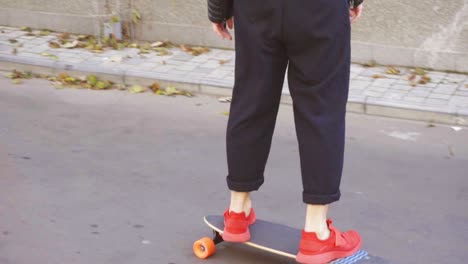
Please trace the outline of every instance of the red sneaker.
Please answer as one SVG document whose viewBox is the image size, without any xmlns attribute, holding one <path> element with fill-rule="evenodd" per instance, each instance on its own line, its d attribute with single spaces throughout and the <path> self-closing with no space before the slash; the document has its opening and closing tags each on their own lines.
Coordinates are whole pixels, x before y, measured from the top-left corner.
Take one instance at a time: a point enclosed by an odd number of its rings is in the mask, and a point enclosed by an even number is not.
<svg viewBox="0 0 468 264">
<path fill-rule="evenodd" d="M 361 236 L 355 231 L 349 231 L 342 233 L 333 226 L 331 220 L 328 220 L 327 223 L 330 230 L 330 237 L 326 240 L 319 240 L 314 232 L 307 232 L 303 231 L 298 256 L 297 254 L 296 261 L 303 264 L 311 264 L 328 263 L 334 260 L 350 256 L 356 253 L 360 249 L 361 243 Z"/>
<path fill-rule="evenodd" d="M 256 220 L 256 216 L 254 211 L 255 210 L 251 209 L 250 214 L 246 217 L 244 212 L 240 213 L 230 212 L 228 208 L 224 214 L 224 223 L 223 240 L 230 242 L 247 242 L 250 238 L 249 226 L 253 224 Z"/>
</svg>

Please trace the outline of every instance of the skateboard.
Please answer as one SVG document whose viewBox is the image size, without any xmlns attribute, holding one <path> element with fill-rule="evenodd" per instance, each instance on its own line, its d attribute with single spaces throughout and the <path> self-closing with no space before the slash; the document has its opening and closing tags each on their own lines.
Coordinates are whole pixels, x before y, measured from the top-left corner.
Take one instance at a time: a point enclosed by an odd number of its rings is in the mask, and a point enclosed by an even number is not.
<svg viewBox="0 0 468 264">
<path fill-rule="evenodd" d="M 250 241 L 244 243 L 245 245 L 289 258 L 295 259 L 297 254 L 302 232 L 301 230 L 287 226 L 270 222 L 257 219 L 255 223 L 250 228 L 251 237 Z M 215 253 L 217 244 L 223 242 L 222 235 L 224 227 L 224 217 L 217 215 L 204 216 L 204 221 L 213 231 L 213 238 L 205 237 L 198 240 L 193 244 L 193 252 L 198 258 L 205 259 L 211 256 Z M 370 263 L 384 263 L 380 261 L 377 261 L 364 250 L 361 250 L 353 255 L 346 258 L 335 260 L 332 264 Z"/>
</svg>

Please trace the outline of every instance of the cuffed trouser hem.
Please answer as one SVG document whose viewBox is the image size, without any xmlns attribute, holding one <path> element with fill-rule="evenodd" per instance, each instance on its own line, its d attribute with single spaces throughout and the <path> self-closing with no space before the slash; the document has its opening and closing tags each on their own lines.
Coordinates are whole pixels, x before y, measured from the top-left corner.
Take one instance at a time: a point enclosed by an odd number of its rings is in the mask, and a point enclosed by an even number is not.
<svg viewBox="0 0 468 264">
<path fill-rule="evenodd" d="M 227 183 L 228 187 L 231 191 L 240 192 L 248 192 L 257 191 L 264 182 L 264 176 L 259 179 L 255 181 L 247 182 L 235 182 L 229 179 L 230 178 L 228 175 L 227 179 Z"/>
<path fill-rule="evenodd" d="M 317 205 L 327 205 L 337 201 L 340 199 L 341 195 L 340 191 L 337 192 L 337 193 L 329 195 L 316 195 L 303 193 L 303 199 L 304 203 L 308 204 Z"/>
</svg>

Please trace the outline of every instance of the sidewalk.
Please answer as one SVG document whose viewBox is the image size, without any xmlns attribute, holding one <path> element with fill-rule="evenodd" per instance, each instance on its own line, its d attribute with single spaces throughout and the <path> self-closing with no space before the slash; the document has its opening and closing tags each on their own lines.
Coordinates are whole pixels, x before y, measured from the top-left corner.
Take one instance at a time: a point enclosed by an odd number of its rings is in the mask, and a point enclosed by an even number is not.
<svg viewBox="0 0 468 264">
<path fill-rule="evenodd" d="M 217 49 L 196 56 L 177 47 L 169 48 L 170 54 L 165 51 L 159 53 L 153 49 L 142 53 L 139 48 L 126 48 L 122 50 L 106 49 L 100 54 L 81 48 L 51 48 L 49 41 L 58 42 L 59 33 L 53 33 L 39 37 L 39 31 L 28 32 L 15 28 L 0 26 L 0 70 L 30 70 L 35 73 L 48 74 L 57 74 L 65 71 L 72 75 L 95 74 L 99 77 L 129 85 L 149 85 L 156 81 L 163 85 L 176 85 L 178 88 L 194 92 L 224 96 L 230 96 L 234 80 L 234 51 Z M 379 66 L 367 67 L 357 64 L 352 64 L 350 93 L 348 109 L 351 112 L 457 125 L 468 125 L 468 75 L 431 71 L 413 73 L 414 69 L 399 67 L 395 70 Z M 292 103 L 286 82 L 283 92 L 282 102 L 288 104 Z M 71 42 L 77 36 L 70 36 Z"/>
</svg>

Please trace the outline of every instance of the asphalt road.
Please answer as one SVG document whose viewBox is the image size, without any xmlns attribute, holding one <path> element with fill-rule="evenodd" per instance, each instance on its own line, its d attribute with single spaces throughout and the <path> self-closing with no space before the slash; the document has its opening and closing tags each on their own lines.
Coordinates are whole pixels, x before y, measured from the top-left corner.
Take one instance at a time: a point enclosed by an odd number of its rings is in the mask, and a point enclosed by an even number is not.
<svg viewBox="0 0 468 264">
<path fill-rule="evenodd" d="M 191 251 L 193 240 L 212 234 L 202 221 L 203 215 L 223 212 L 227 205 L 229 196 L 225 184 L 226 169 L 224 136 L 227 117 L 221 113 L 228 111 L 229 105 L 207 96 L 169 98 L 161 96 L 114 91 L 57 90 L 44 80 L 28 80 L 20 85 L 12 85 L 8 79 L 0 77 L 0 264 L 103 264 L 278 263 L 293 263 L 286 259 L 238 245 L 223 244 L 216 255 L 206 261 L 196 260 Z M 337 227 L 344 229 L 354 228 L 360 231 L 364 240 L 364 249 L 392 263 L 467 263 L 468 253 L 468 129 L 457 131 L 441 124 L 431 128 L 424 123 L 349 114 L 346 159 L 342 188 L 342 200 L 332 206 L 331 215 Z M 268 179 L 262 189 L 253 196 L 258 217 L 300 228 L 303 224 L 304 208 L 302 204 L 298 153 L 291 107 L 282 105 L 266 174 Z"/>
</svg>

